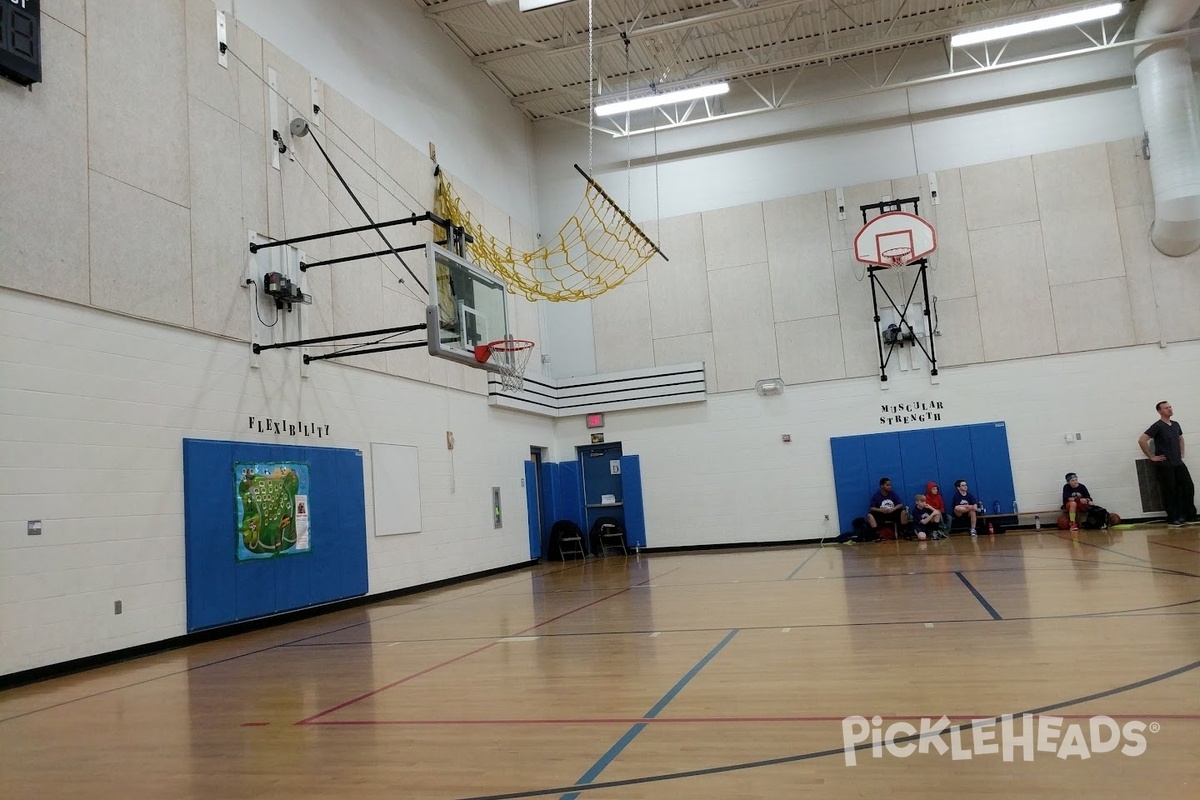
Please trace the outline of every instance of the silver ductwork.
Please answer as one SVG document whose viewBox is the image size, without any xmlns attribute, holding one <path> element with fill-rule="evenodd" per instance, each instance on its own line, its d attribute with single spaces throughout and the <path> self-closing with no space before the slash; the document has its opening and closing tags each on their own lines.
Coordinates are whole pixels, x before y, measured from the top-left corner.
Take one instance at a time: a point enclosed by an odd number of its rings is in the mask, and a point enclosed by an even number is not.
<svg viewBox="0 0 1200 800">
<path fill-rule="evenodd" d="M 1150 170 L 1155 200 L 1154 222 L 1151 231 L 1151 240 L 1156 249 L 1169 256 L 1184 256 L 1200 248 L 1200 119 L 1188 46 L 1184 37 L 1137 48 L 1135 52 L 1135 71 L 1142 117 L 1150 147 Z M 1184 30 L 1200 6 L 1200 0 L 1147 0 L 1139 16 L 1134 37 L 1140 40 Z"/>
</svg>

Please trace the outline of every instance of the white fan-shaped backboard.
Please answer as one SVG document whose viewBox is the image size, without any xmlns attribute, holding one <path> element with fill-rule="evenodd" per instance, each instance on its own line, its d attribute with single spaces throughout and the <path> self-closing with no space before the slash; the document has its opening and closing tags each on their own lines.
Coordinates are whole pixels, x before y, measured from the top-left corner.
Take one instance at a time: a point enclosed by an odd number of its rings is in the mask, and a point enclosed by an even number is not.
<svg viewBox="0 0 1200 800">
<path fill-rule="evenodd" d="M 899 266 L 922 258 L 936 250 L 936 232 L 932 225 L 922 218 L 909 212 L 895 211 L 882 214 L 869 221 L 855 236 L 855 256 L 858 261 L 872 265 L 887 267 Z"/>
</svg>

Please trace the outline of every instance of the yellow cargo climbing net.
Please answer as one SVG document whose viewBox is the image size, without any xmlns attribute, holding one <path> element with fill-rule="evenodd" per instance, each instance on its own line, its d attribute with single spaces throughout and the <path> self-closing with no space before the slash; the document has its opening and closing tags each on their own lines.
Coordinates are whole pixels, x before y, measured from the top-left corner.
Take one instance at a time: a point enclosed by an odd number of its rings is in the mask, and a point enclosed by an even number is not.
<svg viewBox="0 0 1200 800">
<path fill-rule="evenodd" d="M 442 171 L 438 170 L 434 213 L 463 228 L 474 239 L 465 246 L 473 262 L 506 279 L 510 291 L 522 293 L 530 300 L 575 301 L 595 297 L 620 285 L 661 251 L 583 169 L 576 168 L 588 183 L 581 204 L 548 245 L 531 252 L 522 252 L 490 235 L 465 206 Z"/>
</svg>

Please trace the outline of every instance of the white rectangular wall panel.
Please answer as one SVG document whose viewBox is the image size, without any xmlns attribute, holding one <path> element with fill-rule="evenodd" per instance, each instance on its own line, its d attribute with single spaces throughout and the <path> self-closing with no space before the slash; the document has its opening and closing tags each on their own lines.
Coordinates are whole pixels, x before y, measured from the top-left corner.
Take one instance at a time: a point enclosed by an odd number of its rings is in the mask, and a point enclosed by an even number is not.
<svg viewBox="0 0 1200 800">
<path fill-rule="evenodd" d="M 371 456 L 373 507 L 376 536 L 416 533 L 422 531 L 419 455 L 417 446 L 371 443 Z"/>
</svg>

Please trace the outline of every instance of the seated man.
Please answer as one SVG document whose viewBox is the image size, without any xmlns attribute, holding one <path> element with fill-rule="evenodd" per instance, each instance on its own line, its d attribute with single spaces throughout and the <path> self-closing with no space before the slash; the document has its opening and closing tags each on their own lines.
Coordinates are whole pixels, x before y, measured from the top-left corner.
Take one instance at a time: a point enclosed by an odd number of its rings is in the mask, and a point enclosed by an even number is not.
<svg viewBox="0 0 1200 800">
<path fill-rule="evenodd" d="M 914 512 L 914 526 L 919 540 L 924 540 L 928 537 L 935 539 L 946 537 L 942 530 L 942 512 L 928 503 L 926 495 L 918 493 L 915 497 Z"/>
<path fill-rule="evenodd" d="M 955 492 L 949 499 L 954 519 L 959 519 L 965 516 L 969 516 L 970 530 L 970 535 L 977 535 L 976 527 L 978 514 L 982 511 L 982 506 L 979 500 L 969 493 L 967 481 L 960 479 L 955 482 Z"/>
<path fill-rule="evenodd" d="M 1062 509 L 1067 512 L 1069 523 L 1069 530 L 1075 532 L 1079 531 L 1079 521 L 1086 517 L 1088 510 L 1093 502 L 1087 487 L 1080 482 L 1076 473 L 1072 472 L 1065 475 L 1066 482 L 1062 490 Z"/>
<path fill-rule="evenodd" d="M 901 501 L 899 496 L 892 490 L 892 484 L 889 478 L 885 477 L 879 480 L 880 489 L 871 498 L 869 511 L 866 517 L 867 523 L 876 532 L 881 524 L 890 524 L 898 537 L 903 527 L 907 527 L 909 520 L 907 508 Z"/>
</svg>

